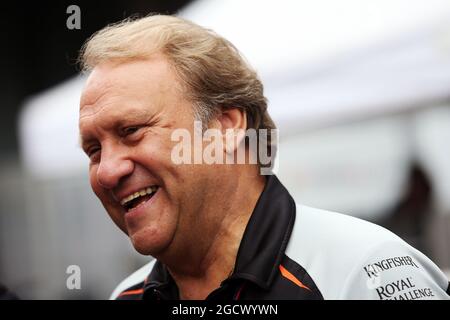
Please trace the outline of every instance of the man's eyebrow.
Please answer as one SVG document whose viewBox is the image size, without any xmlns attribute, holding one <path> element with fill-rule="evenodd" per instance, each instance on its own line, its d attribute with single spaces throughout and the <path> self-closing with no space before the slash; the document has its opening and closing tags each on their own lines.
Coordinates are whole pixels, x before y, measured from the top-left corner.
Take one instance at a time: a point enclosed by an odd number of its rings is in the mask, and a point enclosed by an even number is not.
<svg viewBox="0 0 450 320">
<path fill-rule="evenodd" d="M 131 124 L 135 122 L 149 123 L 153 123 L 153 124 L 158 122 L 157 118 L 158 114 L 151 111 L 147 109 L 139 109 L 131 108 L 126 114 L 116 118 L 111 120 L 109 127 L 109 129 L 113 129 L 119 127 Z M 83 134 L 80 132 L 78 136 L 78 146 L 83 149 L 87 145 L 98 140 L 95 137 L 88 133 L 87 134 Z"/>
<path fill-rule="evenodd" d="M 147 121 L 150 119 L 155 117 L 155 114 L 145 109 L 144 110 L 131 108 L 125 115 L 116 121 L 115 122 L 116 126 L 118 123 L 118 125 L 131 121 Z"/>
<path fill-rule="evenodd" d="M 127 114 L 117 119 L 111 121 L 111 128 L 121 128 L 127 126 L 148 124 L 149 125 L 154 125 L 159 122 L 159 114 L 149 110 L 142 110 L 132 109 L 127 112 Z"/>
</svg>

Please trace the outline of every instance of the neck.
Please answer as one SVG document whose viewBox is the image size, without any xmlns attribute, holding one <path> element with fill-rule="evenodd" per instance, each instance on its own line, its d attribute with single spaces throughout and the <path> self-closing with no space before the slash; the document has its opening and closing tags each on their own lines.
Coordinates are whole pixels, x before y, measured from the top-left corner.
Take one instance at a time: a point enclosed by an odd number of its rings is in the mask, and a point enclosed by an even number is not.
<svg viewBox="0 0 450 320">
<path fill-rule="evenodd" d="M 264 188 L 266 178 L 256 173 L 246 171 L 236 174 L 237 180 L 224 190 L 224 185 L 220 190 L 220 195 L 214 199 L 214 206 L 206 207 L 202 214 L 206 219 L 212 227 L 201 234 L 198 244 L 194 250 L 184 255 L 183 261 L 178 260 L 177 264 L 167 265 L 170 272 L 178 287 L 181 299 L 205 299 L 210 292 L 219 287 L 221 282 L 233 272 L 239 247 L 246 227 L 257 202 Z"/>
</svg>

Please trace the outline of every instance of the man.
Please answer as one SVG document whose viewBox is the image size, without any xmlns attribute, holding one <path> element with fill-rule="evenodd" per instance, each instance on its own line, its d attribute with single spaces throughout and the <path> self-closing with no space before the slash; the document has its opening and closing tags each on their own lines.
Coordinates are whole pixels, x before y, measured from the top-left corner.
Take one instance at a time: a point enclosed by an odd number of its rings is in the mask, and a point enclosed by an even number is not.
<svg viewBox="0 0 450 320">
<path fill-rule="evenodd" d="M 440 270 L 426 257 L 386 230 L 372 224 L 346 216 L 296 204 L 288 192 L 274 175 L 261 175 L 264 164 L 259 153 L 265 146 L 269 151 L 274 143 L 272 135 L 256 135 L 260 147 L 250 148 L 250 138 L 242 133 L 254 128 L 258 133 L 276 128 L 268 114 L 262 85 L 254 71 L 249 67 L 230 43 L 211 31 L 179 18 L 168 16 L 151 16 L 136 20 L 127 20 L 99 31 L 85 45 L 80 56 L 85 70 L 91 71 L 81 98 L 79 125 L 83 149 L 90 158 L 90 181 L 94 191 L 117 226 L 128 235 L 136 251 L 156 259 L 123 281 L 112 294 L 113 299 L 421 299 L 447 299 L 448 281 Z M 173 134 L 182 130 L 192 137 L 199 133 L 195 122 L 201 120 L 200 132 L 215 130 L 214 155 L 224 159 L 235 159 L 244 145 L 246 162 L 210 161 L 174 162 L 174 150 L 179 146 Z M 194 152 L 208 146 L 210 139 L 204 139 L 186 150 Z M 257 163 L 249 160 L 257 156 Z"/>
</svg>

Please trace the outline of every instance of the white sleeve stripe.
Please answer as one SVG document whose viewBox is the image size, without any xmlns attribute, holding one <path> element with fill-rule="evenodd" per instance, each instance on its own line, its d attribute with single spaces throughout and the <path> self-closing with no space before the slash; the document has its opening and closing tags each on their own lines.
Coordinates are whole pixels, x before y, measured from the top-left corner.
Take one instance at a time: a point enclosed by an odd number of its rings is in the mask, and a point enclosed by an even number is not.
<svg viewBox="0 0 450 320">
<path fill-rule="evenodd" d="M 153 260 L 136 271 L 128 277 L 121 282 L 114 290 L 109 299 L 111 300 L 115 300 L 120 294 L 121 293 L 127 289 L 139 283 L 144 281 L 151 271 L 156 261 L 157 260 Z"/>
</svg>

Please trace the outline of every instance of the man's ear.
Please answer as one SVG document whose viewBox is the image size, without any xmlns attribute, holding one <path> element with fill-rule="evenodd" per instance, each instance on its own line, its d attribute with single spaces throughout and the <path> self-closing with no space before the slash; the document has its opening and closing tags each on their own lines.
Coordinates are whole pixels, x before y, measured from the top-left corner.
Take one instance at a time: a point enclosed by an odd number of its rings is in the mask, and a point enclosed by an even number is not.
<svg viewBox="0 0 450 320">
<path fill-rule="evenodd" d="M 247 128 L 247 119 L 245 111 L 239 108 L 228 108 L 222 110 L 221 114 L 217 117 L 224 139 L 224 145 L 228 154 L 234 152 L 241 143 L 245 136 L 245 132 Z"/>
</svg>

